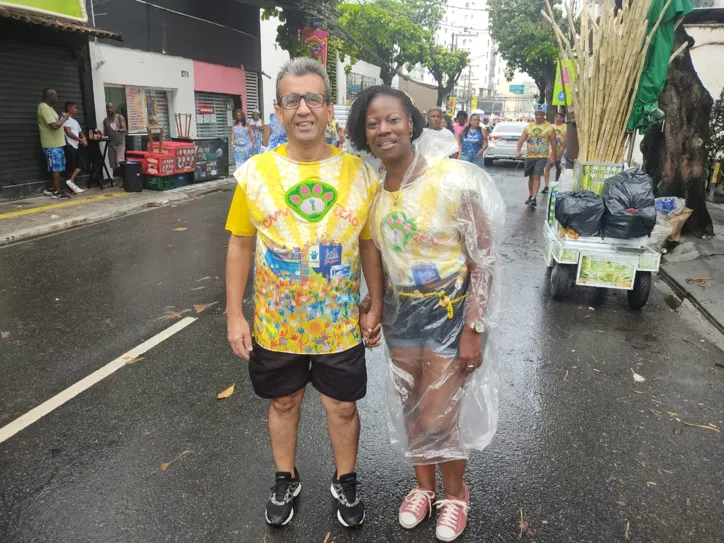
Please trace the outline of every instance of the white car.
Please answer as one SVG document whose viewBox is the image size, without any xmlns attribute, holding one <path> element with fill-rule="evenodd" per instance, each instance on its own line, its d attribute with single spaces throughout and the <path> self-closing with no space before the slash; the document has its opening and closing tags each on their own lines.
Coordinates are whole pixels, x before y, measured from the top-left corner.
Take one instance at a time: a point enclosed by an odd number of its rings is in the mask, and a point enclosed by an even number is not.
<svg viewBox="0 0 724 543">
<path fill-rule="evenodd" d="M 522 154 L 520 159 L 516 158 L 517 144 L 522 134 L 528 123 L 522 122 L 499 122 L 495 127 L 489 137 L 489 145 L 485 153 L 484 162 L 486 166 L 492 165 L 494 160 L 502 159 L 513 160 L 521 160 L 525 158 L 525 146 L 523 147 Z"/>
</svg>

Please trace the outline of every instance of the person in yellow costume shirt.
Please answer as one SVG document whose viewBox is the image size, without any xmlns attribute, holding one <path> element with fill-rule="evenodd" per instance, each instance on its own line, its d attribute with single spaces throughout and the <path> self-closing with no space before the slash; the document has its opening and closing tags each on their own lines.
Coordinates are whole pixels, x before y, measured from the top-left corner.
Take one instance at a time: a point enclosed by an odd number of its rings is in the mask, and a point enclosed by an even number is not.
<svg viewBox="0 0 724 543">
<path fill-rule="evenodd" d="M 557 162 L 556 134 L 552 124 L 546 121 L 544 112 L 541 106 L 536 106 L 535 115 L 535 121 L 530 123 L 524 130 L 518 142 L 516 156 L 520 158 L 523 144 L 527 142 L 527 150 L 524 171 L 524 175 L 529 178 L 529 197 L 524 203 L 534 209 L 537 205 L 537 196 L 540 186 L 541 177 L 545 173 L 546 164 Z"/>
<path fill-rule="evenodd" d="M 297 435 L 302 401 L 308 382 L 319 391 L 327 414 L 328 429 L 337 466 L 330 489 L 337 502 L 337 518 L 345 528 L 362 524 L 366 510 L 359 494 L 355 469 L 361 423 L 354 403 L 366 394 L 365 339 L 370 347 L 379 342 L 383 291 L 381 256 L 371 239 L 366 220 L 378 186 L 377 175 L 361 159 L 325 144 L 325 129 L 333 114 L 328 75 L 321 64 L 309 58 L 297 58 L 284 65 L 276 78 L 276 115 L 288 134 L 288 143 L 247 160 L 234 174 L 238 183 L 225 227 L 231 232 L 226 265 L 228 339 L 236 355 L 249 360 L 249 375 L 255 394 L 270 401 L 268 424 L 272 451 L 277 471 L 265 513 L 266 522 L 277 527 L 289 523 L 294 515 L 294 500 L 301 491 L 301 480 L 295 462 Z M 242 313 L 243 297 L 252 264 L 254 254 L 254 319 L 251 327 Z M 364 272 L 372 303 L 360 324 L 359 309 L 360 270 Z"/>
<path fill-rule="evenodd" d="M 547 163 L 544 174 L 545 176 L 545 186 L 542 191 L 542 194 L 546 194 L 549 192 L 550 182 L 550 173 L 551 169 L 555 164 L 556 172 L 556 182 L 560 178 L 561 172 L 561 160 L 564 154 L 566 146 L 567 130 L 567 126 L 565 123 L 565 113 L 560 111 L 556 113 L 555 122 L 553 126 L 556 136 L 556 147 L 557 161 Z"/>
</svg>

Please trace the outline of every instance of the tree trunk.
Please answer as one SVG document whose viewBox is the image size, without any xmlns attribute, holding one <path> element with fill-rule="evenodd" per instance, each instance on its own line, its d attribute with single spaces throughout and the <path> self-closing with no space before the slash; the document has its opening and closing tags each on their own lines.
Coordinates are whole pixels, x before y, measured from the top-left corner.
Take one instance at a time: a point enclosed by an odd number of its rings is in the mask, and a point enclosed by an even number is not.
<svg viewBox="0 0 724 543">
<path fill-rule="evenodd" d="M 444 99 L 446 95 L 446 92 L 444 88 L 438 87 L 437 94 L 437 106 L 440 107 L 442 106 Z"/>
<path fill-rule="evenodd" d="M 397 72 L 388 66 L 383 66 L 380 70 L 380 78 L 382 79 L 383 85 L 387 86 L 391 86 L 394 78 Z"/>
<path fill-rule="evenodd" d="M 712 221 L 706 206 L 706 178 L 705 167 L 707 159 L 705 144 L 709 136 L 709 121 L 713 100 L 699 78 L 694 68 L 689 51 L 695 43 L 681 24 L 676 30 L 673 51 L 677 50 L 683 43 L 688 42 L 690 46 L 670 63 L 665 87 L 659 98 L 659 107 L 666 115 L 663 126 L 655 124 L 645 136 L 641 145 L 644 158 L 644 169 L 653 178 L 658 196 L 674 196 L 686 198 L 686 205 L 694 211 L 685 226 L 685 231 L 696 235 L 713 234 Z"/>
</svg>

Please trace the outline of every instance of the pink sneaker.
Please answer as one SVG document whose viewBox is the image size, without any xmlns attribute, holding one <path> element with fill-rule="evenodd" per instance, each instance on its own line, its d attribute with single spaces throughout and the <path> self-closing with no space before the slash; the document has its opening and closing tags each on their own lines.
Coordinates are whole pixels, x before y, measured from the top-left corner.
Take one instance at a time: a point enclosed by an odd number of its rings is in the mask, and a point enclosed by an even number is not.
<svg viewBox="0 0 724 543">
<path fill-rule="evenodd" d="M 422 522 L 426 517 L 430 517 L 432 513 L 432 505 L 436 497 L 436 492 L 422 489 L 417 485 L 406 497 L 400 506 L 399 515 L 399 521 L 402 527 L 408 529 L 412 529 Z"/>
<path fill-rule="evenodd" d="M 458 538 L 462 533 L 466 526 L 468 513 L 470 505 L 469 491 L 467 485 L 465 485 L 466 495 L 465 502 L 454 496 L 446 495 L 445 499 L 437 503 L 437 506 L 440 510 L 437 522 L 436 531 L 436 535 L 438 540 L 446 542 L 451 542 Z"/>
</svg>

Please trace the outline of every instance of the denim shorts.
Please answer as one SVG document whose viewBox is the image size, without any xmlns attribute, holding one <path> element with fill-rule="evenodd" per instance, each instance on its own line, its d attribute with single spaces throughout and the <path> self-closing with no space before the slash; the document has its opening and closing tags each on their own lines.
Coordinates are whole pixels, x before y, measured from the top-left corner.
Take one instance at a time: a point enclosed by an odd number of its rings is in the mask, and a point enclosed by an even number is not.
<svg viewBox="0 0 724 543">
<path fill-rule="evenodd" d="M 390 288 L 385 298 L 385 308 L 383 320 L 383 330 L 386 343 L 390 349 L 412 349 L 427 348 L 439 355 L 449 358 L 457 357 L 460 337 L 464 329 L 466 320 L 466 295 L 469 279 L 468 275 L 461 281 L 452 278 L 449 285 L 439 288 L 427 288 L 423 286 L 407 287 L 396 287 L 393 292 Z"/>
<path fill-rule="evenodd" d="M 472 163 L 482 168 L 484 164 L 483 158 L 478 156 L 477 153 L 461 153 L 460 160 Z"/>
<path fill-rule="evenodd" d="M 46 159 L 48 171 L 51 172 L 64 172 L 66 169 L 66 160 L 64 147 L 58 147 L 54 148 L 42 148 Z"/>
</svg>

